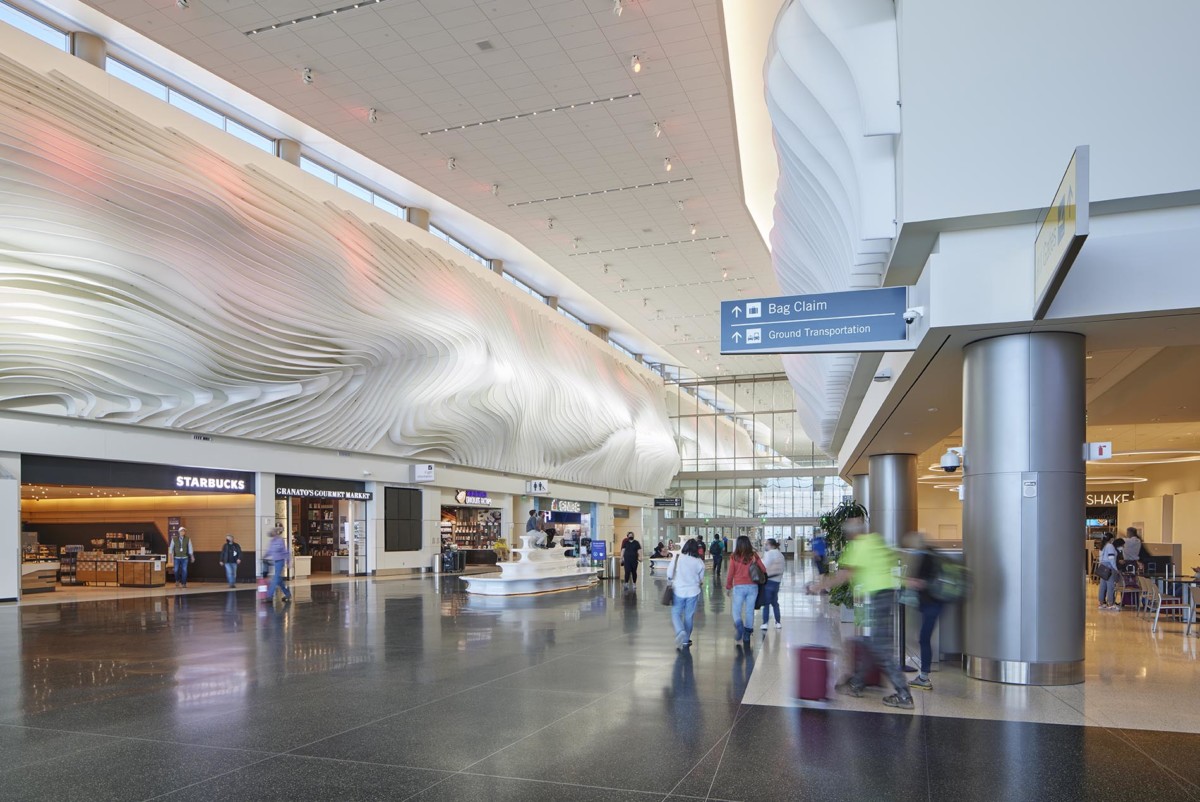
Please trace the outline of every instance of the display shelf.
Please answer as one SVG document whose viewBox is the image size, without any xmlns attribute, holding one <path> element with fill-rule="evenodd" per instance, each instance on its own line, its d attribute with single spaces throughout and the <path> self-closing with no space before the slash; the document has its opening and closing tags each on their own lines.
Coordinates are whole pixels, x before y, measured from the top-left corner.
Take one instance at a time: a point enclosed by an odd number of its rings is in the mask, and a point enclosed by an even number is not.
<svg viewBox="0 0 1200 802">
<path fill-rule="evenodd" d="M 81 584 L 77 577 L 77 559 L 84 547 L 75 545 L 60 546 L 59 553 L 59 582 L 64 585 L 74 585 Z"/>
</svg>

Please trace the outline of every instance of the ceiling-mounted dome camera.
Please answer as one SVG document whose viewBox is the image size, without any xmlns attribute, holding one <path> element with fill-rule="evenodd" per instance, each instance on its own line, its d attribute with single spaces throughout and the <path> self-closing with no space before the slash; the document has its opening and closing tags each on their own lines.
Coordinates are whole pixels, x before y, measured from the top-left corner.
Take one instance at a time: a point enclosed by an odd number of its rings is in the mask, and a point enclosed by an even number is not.
<svg viewBox="0 0 1200 802">
<path fill-rule="evenodd" d="M 962 448 L 948 448 L 946 453 L 940 458 L 940 466 L 942 470 L 948 473 L 954 473 L 961 467 L 962 461 Z"/>
</svg>

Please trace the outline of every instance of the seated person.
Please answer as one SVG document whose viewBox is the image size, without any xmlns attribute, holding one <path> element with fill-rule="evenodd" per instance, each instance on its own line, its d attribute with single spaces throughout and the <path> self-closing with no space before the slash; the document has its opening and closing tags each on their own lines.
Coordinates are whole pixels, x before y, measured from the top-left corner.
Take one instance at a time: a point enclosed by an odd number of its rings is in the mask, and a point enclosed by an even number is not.
<svg viewBox="0 0 1200 802">
<path fill-rule="evenodd" d="M 669 556 L 666 551 L 666 547 L 664 543 L 660 541 L 654 549 L 651 555 L 651 558 L 664 558 Z"/>
</svg>

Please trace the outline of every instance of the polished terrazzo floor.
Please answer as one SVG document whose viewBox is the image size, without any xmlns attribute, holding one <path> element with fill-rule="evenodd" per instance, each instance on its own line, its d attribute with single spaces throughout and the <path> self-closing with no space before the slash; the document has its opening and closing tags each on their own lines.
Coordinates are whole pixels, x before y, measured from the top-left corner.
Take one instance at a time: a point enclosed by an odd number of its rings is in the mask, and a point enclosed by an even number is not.
<svg viewBox="0 0 1200 802">
<path fill-rule="evenodd" d="M 787 698 L 790 647 L 824 624 L 819 601 L 798 592 L 802 576 L 790 575 L 782 599 L 787 626 L 759 634 L 748 652 L 733 643 L 724 594 L 706 591 L 691 653 L 674 651 L 667 608 L 659 606 L 654 581 L 633 595 L 610 581 L 593 590 L 510 600 L 468 598 L 455 580 L 310 582 L 291 605 L 256 604 L 253 590 L 0 607 L 0 800 L 620 800 L 685 799 L 787 800 L 1200 799 L 1200 746 L 1196 654 L 1175 623 L 1148 639 L 1130 614 L 1089 619 L 1089 669 L 1082 702 L 1040 717 L 1029 712 L 1047 704 L 941 671 L 916 712 L 885 712 L 873 696 L 804 709 Z"/>
</svg>

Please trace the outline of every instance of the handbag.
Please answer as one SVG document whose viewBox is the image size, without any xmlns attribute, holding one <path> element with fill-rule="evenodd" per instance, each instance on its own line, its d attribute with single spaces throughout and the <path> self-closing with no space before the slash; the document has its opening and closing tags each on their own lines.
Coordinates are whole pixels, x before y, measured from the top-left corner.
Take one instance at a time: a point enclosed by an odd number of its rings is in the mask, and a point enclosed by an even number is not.
<svg viewBox="0 0 1200 802">
<path fill-rule="evenodd" d="M 663 592 L 661 599 L 662 606 L 673 606 L 675 595 L 673 584 L 673 580 L 674 572 L 677 566 L 678 557 L 676 557 L 668 570 L 668 583 Z"/>
<path fill-rule="evenodd" d="M 748 571 L 749 578 L 756 584 L 763 585 L 767 580 L 767 578 L 764 570 L 762 569 L 757 561 L 753 561 L 749 564 Z"/>
<path fill-rule="evenodd" d="M 1105 563 L 1097 563 L 1096 572 L 1100 579 L 1106 581 L 1113 577 L 1113 569 Z"/>
</svg>

